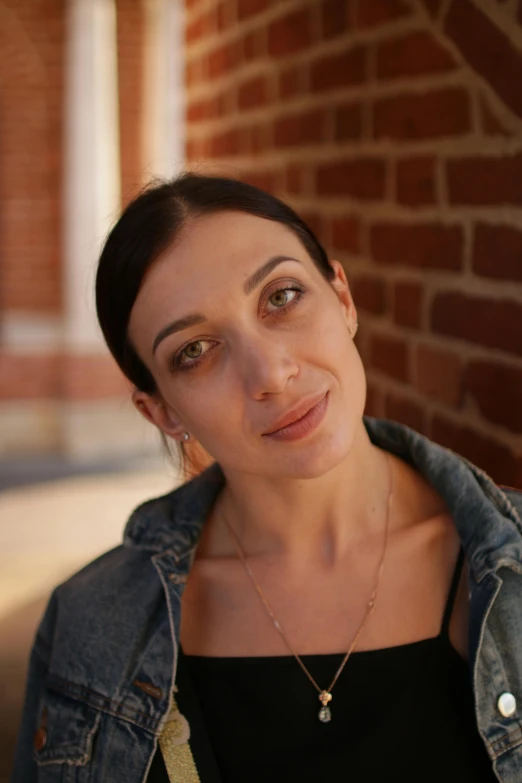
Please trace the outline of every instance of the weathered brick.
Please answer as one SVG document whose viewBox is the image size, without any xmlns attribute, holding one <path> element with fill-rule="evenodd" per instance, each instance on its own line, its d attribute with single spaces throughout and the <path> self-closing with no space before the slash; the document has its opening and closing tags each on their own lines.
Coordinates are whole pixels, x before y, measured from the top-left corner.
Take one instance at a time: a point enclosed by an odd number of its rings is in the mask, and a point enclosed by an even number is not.
<svg viewBox="0 0 522 783">
<path fill-rule="evenodd" d="M 241 59 L 241 46 L 237 39 L 228 43 L 220 45 L 210 52 L 206 61 L 206 72 L 209 79 L 217 78 L 237 67 Z"/>
<path fill-rule="evenodd" d="M 522 356 L 522 304 L 509 299 L 489 299 L 484 297 L 470 296 L 456 292 L 441 292 L 435 296 L 432 307 L 431 318 L 431 329 L 435 332 Z"/>
<path fill-rule="evenodd" d="M 324 140 L 325 136 L 325 112 L 321 109 L 313 109 L 307 111 L 283 116 L 278 118 L 274 121 L 273 136 L 274 147 L 283 147 L 318 143 Z"/>
<path fill-rule="evenodd" d="M 491 206 L 505 204 L 522 204 L 522 154 L 491 157 L 486 156 L 457 159 L 450 159 L 446 161 L 449 201 L 454 204 Z"/>
<path fill-rule="evenodd" d="M 461 357 L 456 353 L 451 352 L 425 345 L 419 345 L 416 355 L 416 372 L 414 380 L 415 387 L 424 395 L 428 397 L 434 397 L 450 407 L 457 408 L 461 407 L 463 396 L 463 383 L 462 379 L 463 365 Z"/>
<path fill-rule="evenodd" d="M 522 281 L 522 231 L 516 228 L 504 225 L 480 223 L 475 228 L 473 248 L 473 270 L 477 274 L 492 278 L 518 281 Z"/>
<path fill-rule="evenodd" d="M 453 0 L 445 24 L 445 33 L 458 47 L 460 51 L 470 64 L 494 89 L 510 109 L 522 117 L 522 91 L 520 87 L 522 80 L 522 53 L 513 45 L 509 39 L 476 4 L 467 0 Z"/>
<path fill-rule="evenodd" d="M 51 399 L 61 396 L 61 357 L 55 354 L 49 355 L 27 354 L 21 355 L 0 351 L 0 400 L 21 399 Z"/>
<path fill-rule="evenodd" d="M 485 471 L 495 482 L 515 487 L 522 486 L 522 459 L 515 456 L 511 449 L 500 442 L 486 437 L 466 426 L 460 426 L 437 414 L 432 421 L 431 436 L 435 441 L 461 455 L 467 458 Z"/>
<path fill-rule="evenodd" d="M 366 402 L 364 411 L 365 415 L 378 417 L 382 415 L 382 394 L 380 390 L 368 381 L 367 387 Z"/>
<path fill-rule="evenodd" d="M 385 374 L 398 380 L 405 381 L 409 381 L 408 362 L 408 344 L 403 340 L 388 336 L 373 334 L 370 339 L 370 357 L 371 367 L 379 370 Z"/>
<path fill-rule="evenodd" d="M 325 56 L 312 62 L 311 69 L 311 91 L 316 92 L 321 92 L 345 86 L 360 84 L 366 79 L 367 69 L 367 53 L 365 47 L 359 46 L 337 54 Z"/>
<path fill-rule="evenodd" d="M 429 269 L 440 269 L 457 272 L 462 266 L 463 238 L 462 229 L 458 226 L 432 223 L 416 224 L 382 223 L 373 225 L 370 230 L 370 243 L 372 256 L 377 263 L 395 266 L 406 266 Z"/>
<path fill-rule="evenodd" d="M 360 158 L 355 160 L 345 161 L 334 161 L 318 165 L 316 172 L 316 190 L 319 195 L 349 195 L 362 200 L 382 198 L 384 196 L 386 169 L 385 161 L 375 158 Z"/>
<path fill-rule="evenodd" d="M 411 7 L 403 0 L 364 0 L 357 3 L 356 24 L 360 27 L 368 27 L 377 26 L 410 15 L 412 11 Z"/>
<path fill-rule="evenodd" d="M 387 393 L 385 399 L 385 417 L 401 423 L 411 428 L 420 433 L 424 433 L 426 428 L 426 413 L 420 405 L 412 400 L 395 394 Z"/>
<path fill-rule="evenodd" d="M 274 57 L 284 57 L 302 50 L 310 45 L 312 38 L 312 29 L 310 13 L 308 8 L 299 9 L 281 18 L 274 20 L 270 25 L 268 31 L 268 50 L 270 55 Z"/>
<path fill-rule="evenodd" d="M 344 215 L 332 218 L 331 223 L 331 241 L 333 248 L 347 251 L 353 254 L 359 253 L 361 249 L 361 228 L 360 221 L 352 215 Z"/>
<path fill-rule="evenodd" d="M 358 310 L 366 311 L 378 315 L 385 313 L 386 309 L 386 286 L 384 281 L 378 277 L 367 275 L 362 275 L 357 277 L 350 277 L 350 285 L 355 304 Z"/>
<path fill-rule="evenodd" d="M 233 128 L 229 130 L 217 133 L 210 138 L 210 157 L 217 157 L 235 155 L 239 153 L 241 148 L 241 135 L 239 129 Z"/>
<path fill-rule="evenodd" d="M 435 160 L 431 155 L 399 160 L 396 166 L 396 187 L 397 199 L 399 203 L 411 206 L 419 206 L 436 203 L 436 183 Z"/>
<path fill-rule="evenodd" d="M 373 125 L 375 138 L 389 138 L 399 140 L 422 140 L 450 136 L 458 136 L 469 132 L 471 128 L 469 97 L 466 90 L 459 87 L 436 90 L 422 94 L 415 93 L 399 95 L 376 100 L 373 109 Z"/>
<path fill-rule="evenodd" d="M 505 137 L 511 135 L 504 125 L 490 107 L 483 97 L 480 101 L 480 111 L 483 131 L 489 135 L 496 135 Z"/>
<path fill-rule="evenodd" d="M 334 116 L 335 138 L 336 141 L 342 141 L 360 139 L 363 132 L 363 127 L 362 104 L 359 102 L 352 102 L 336 108 Z"/>
<path fill-rule="evenodd" d="M 418 329 L 421 325 L 422 307 L 424 294 L 423 287 L 419 284 L 415 282 L 396 282 L 394 286 L 393 307 L 393 318 L 395 323 L 401 326 Z"/>
<path fill-rule="evenodd" d="M 446 72 L 456 68 L 456 63 L 451 53 L 436 40 L 433 35 L 425 31 L 417 31 L 382 43 L 377 47 L 377 76 L 381 79 L 393 79 L 401 77 L 415 77 L 427 74 Z"/>
<path fill-rule="evenodd" d="M 471 395 L 483 414 L 489 421 L 507 427 L 511 433 L 522 433 L 522 372 L 520 368 L 492 362 L 475 360 L 469 363 L 464 374 L 464 383 L 467 394 Z"/>
<path fill-rule="evenodd" d="M 343 34 L 348 28 L 349 1 L 345 0 L 322 0 L 321 7 L 322 35 L 324 39 L 330 39 Z"/>
<path fill-rule="evenodd" d="M 296 163 L 294 164 L 289 164 L 286 169 L 286 189 L 289 193 L 296 194 L 300 194 L 304 192 L 305 186 L 305 169 L 303 165 Z"/>
<path fill-rule="evenodd" d="M 186 114 L 187 123 L 194 124 L 203 121 L 215 118 L 219 115 L 219 102 L 217 98 L 211 98 L 209 99 L 205 99 L 193 101 L 188 104 Z"/>
<path fill-rule="evenodd" d="M 324 227 L 324 222 L 322 217 L 317 211 L 301 210 L 300 213 L 302 219 L 307 225 L 319 240 L 320 242 L 323 241 Z"/>
<path fill-rule="evenodd" d="M 263 75 L 249 79 L 239 86 L 237 99 L 238 101 L 238 107 L 241 111 L 265 105 L 268 100 L 268 89 L 266 77 Z"/>
<path fill-rule="evenodd" d="M 274 171 L 241 171 L 241 180 L 242 180 L 269 193 L 276 193 L 278 180 L 277 175 Z"/>
<path fill-rule="evenodd" d="M 301 94 L 303 81 L 302 76 L 302 70 L 298 67 L 292 67 L 280 73 L 279 78 L 279 96 L 282 98 L 291 98 L 297 95 Z"/>
<path fill-rule="evenodd" d="M 258 14 L 267 9 L 270 5 L 270 0 L 237 0 L 237 15 L 239 20 L 243 20 L 250 17 Z"/>
</svg>

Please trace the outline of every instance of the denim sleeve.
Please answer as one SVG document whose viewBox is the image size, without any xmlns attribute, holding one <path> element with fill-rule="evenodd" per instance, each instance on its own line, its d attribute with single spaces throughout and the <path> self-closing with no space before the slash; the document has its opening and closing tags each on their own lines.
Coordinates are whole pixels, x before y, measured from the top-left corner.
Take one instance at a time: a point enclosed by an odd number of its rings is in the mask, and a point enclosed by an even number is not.
<svg viewBox="0 0 522 783">
<path fill-rule="evenodd" d="M 52 640 L 55 622 L 55 598 L 54 593 L 49 602 L 37 632 L 30 656 L 22 719 L 17 742 L 14 764 L 11 775 L 10 783 L 37 783 L 38 777 L 38 770 L 33 751 L 34 736 L 38 726 L 41 699 L 45 686 L 52 645 Z"/>
</svg>

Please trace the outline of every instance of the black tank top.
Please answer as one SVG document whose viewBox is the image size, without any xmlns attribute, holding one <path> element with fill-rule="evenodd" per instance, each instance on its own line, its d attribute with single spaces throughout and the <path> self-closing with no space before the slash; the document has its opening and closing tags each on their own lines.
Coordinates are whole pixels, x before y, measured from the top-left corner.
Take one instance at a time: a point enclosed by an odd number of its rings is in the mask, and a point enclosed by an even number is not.
<svg viewBox="0 0 522 783">
<path fill-rule="evenodd" d="M 330 723 L 321 723 L 317 717 L 320 706 L 317 693 L 292 656 L 235 658 L 179 656 L 177 704 L 191 726 L 190 744 L 202 783 L 316 783 L 320 781 L 369 781 L 396 780 L 405 783 L 493 783 L 497 780 L 476 724 L 469 668 L 449 640 L 449 623 L 464 557 L 462 549 L 456 565 L 439 636 L 393 647 L 352 653 L 334 688 Z M 302 655 L 305 664 L 320 685 L 330 682 L 344 654 Z M 148 783 L 169 783 L 159 750 L 148 777 Z"/>
</svg>

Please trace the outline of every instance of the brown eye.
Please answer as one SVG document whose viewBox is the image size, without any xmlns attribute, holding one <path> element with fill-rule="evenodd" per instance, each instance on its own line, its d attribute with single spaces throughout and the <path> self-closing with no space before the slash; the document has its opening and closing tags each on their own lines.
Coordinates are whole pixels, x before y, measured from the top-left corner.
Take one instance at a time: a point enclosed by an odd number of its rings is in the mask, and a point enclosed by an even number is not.
<svg viewBox="0 0 522 783">
<path fill-rule="evenodd" d="M 183 354 L 189 359 L 196 359 L 200 357 L 203 351 L 201 342 L 197 341 L 189 345 L 183 350 Z"/>
</svg>

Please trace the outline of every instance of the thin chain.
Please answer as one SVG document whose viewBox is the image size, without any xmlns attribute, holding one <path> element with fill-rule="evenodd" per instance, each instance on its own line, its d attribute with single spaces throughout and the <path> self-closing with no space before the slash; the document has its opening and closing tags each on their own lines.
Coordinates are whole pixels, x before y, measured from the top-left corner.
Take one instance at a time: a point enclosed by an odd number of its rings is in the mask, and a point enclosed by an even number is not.
<svg viewBox="0 0 522 783">
<path fill-rule="evenodd" d="M 387 452 L 386 457 L 388 469 L 388 493 L 384 540 L 383 548 L 374 590 L 368 603 L 368 607 L 364 618 L 330 685 L 325 691 L 331 692 L 355 647 L 360 636 L 374 611 L 383 570 L 388 540 L 389 529 L 390 511 L 393 494 L 392 475 L 390 460 Z M 305 674 L 316 689 L 320 694 L 324 693 L 304 664 L 301 658 L 283 631 L 263 591 L 255 578 L 247 560 L 236 533 L 225 516 L 222 516 L 235 542 L 239 557 L 261 600 L 276 629 L 287 647 L 296 659 Z"/>
</svg>

